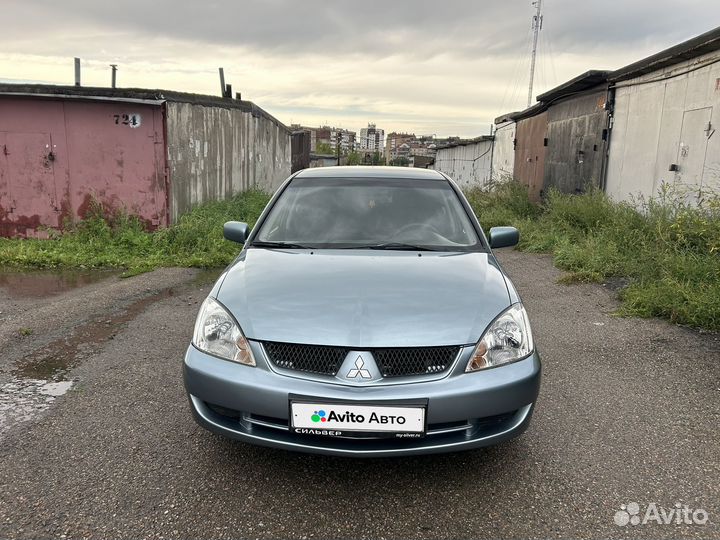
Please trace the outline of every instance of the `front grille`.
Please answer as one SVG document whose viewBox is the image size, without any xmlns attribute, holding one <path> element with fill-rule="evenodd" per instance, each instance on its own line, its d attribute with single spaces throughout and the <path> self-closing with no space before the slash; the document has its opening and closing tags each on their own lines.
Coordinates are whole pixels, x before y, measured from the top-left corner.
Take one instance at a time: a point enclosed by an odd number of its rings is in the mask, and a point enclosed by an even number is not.
<svg viewBox="0 0 720 540">
<path fill-rule="evenodd" d="M 383 377 L 398 377 L 403 376 L 441 373 L 447 369 L 457 357 L 460 347 L 454 346 L 447 346 L 443 347 L 405 348 L 375 349 L 372 353 Z"/>
<path fill-rule="evenodd" d="M 349 349 L 337 347 L 273 342 L 264 342 L 263 346 L 270 361 L 279 368 L 334 376 L 348 353 Z"/>
<path fill-rule="evenodd" d="M 370 349 L 383 377 L 397 377 L 417 375 L 437 374 L 443 372 L 450 367 L 460 351 L 459 346 L 445 346 L 439 347 Z M 264 342 L 263 345 L 269 361 L 278 368 L 332 376 L 336 375 L 345 358 L 349 352 L 350 348 L 273 342 Z"/>
</svg>

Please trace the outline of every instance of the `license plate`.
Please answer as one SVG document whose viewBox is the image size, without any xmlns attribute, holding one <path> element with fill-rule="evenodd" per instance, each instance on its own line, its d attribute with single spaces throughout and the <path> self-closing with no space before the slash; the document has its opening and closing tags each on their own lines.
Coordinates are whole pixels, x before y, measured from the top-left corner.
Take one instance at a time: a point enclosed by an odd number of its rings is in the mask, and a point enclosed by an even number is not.
<svg viewBox="0 0 720 540">
<path fill-rule="evenodd" d="M 425 407 L 384 406 L 366 405 L 353 405 L 341 403 L 325 403 L 291 402 L 291 417 L 293 430 L 297 433 L 313 434 L 335 436 L 342 436 L 344 432 L 376 434 L 388 436 L 409 437 L 420 437 L 424 435 L 425 429 Z"/>
</svg>

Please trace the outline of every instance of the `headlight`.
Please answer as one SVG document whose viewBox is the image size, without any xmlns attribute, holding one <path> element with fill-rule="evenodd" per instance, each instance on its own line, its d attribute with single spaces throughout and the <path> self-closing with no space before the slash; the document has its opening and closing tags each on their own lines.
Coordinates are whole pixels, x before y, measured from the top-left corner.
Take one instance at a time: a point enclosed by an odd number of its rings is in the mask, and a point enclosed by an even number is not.
<svg viewBox="0 0 720 540">
<path fill-rule="evenodd" d="M 200 350 L 224 359 L 255 367 L 256 363 L 249 345 L 240 328 L 230 313 L 218 302 L 209 296 L 202 305 L 195 324 L 192 344 Z"/>
<path fill-rule="evenodd" d="M 534 346 L 531 330 L 527 314 L 522 304 L 518 303 L 513 305 L 495 319 L 478 343 L 466 367 L 466 372 L 471 372 L 508 363 L 525 358 L 533 352 Z"/>
</svg>

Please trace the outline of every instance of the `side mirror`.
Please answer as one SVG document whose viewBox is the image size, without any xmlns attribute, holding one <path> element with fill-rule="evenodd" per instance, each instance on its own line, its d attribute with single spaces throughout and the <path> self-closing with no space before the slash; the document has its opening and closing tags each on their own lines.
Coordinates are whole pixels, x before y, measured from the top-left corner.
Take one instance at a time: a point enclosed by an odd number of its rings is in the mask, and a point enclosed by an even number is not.
<svg viewBox="0 0 720 540">
<path fill-rule="evenodd" d="M 519 231 L 514 227 L 494 227 L 490 229 L 489 236 L 490 248 L 496 248 L 510 247 L 517 245 L 519 241 Z"/>
<path fill-rule="evenodd" d="M 243 222 L 229 221 L 224 224 L 223 229 L 223 234 L 225 239 L 243 244 L 247 239 L 249 235 L 249 228 L 247 224 Z"/>
</svg>

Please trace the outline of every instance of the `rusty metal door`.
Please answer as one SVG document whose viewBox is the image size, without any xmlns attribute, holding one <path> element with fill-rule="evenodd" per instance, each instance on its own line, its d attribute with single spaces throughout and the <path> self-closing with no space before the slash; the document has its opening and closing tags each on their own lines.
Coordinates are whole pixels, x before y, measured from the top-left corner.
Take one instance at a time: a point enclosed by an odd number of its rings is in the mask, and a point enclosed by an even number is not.
<svg viewBox="0 0 720 540">
<path fill-rule="evenodd" d="M 548 112 L 543 112 L 534 116 L 518 121 L 516 129 L 516 144 L 514 170 L 514 176 L 521 183 L 527 186 L 531 200 L 538 202 L 543 194 L 543 189 L 546 153 L 545 141 L 547 137 L 548 121 Z"/>
<path fill-rule="evenodd" d="M 708 144 L 708 134 L 712 111 L 712 107 L 684 111 L 677 161 L 678 165 L 678 172 L 676 176 L 676 183 L 680 184 L 696 191 L 701 189 Z"/>
<path fill-rule="evenodd" d="M 155 210 L 155 215 L 151 219 L 151 223 L 152 227 L 164 227 L 169 225 L 169 170 L 167 164 L 167 155 L 164 131 L 165 131 L 162 111 L 159 107 L 152 111 L 153 125 L 153 135 L 152 139 L 154 148 L 155 179 L 152 183 L 152 188 L 154 192 Z"/>
<path fill-rule="evenodd" d="M 10 192 L 10 185 L 8 168 L 7 163 L 7 157 L 6 132 L 0 132 L 0 229 L 3 223 L 7 220 L 12 210 L 12 196 Z"/>
<path fill-rule="evenodd" d="M 6 132 L 2 150 L 4 155 L 5 183 L 10 194 L 9 201 L 9 211 L 3 220 L 8 225 L 12 224 L 18 234 L 33 234 L 39 225 L 57 222 L 57 198 L 54 171 L 55 154 L 51 136 L 46 133 L 28 133 Z"/>
</svg>

